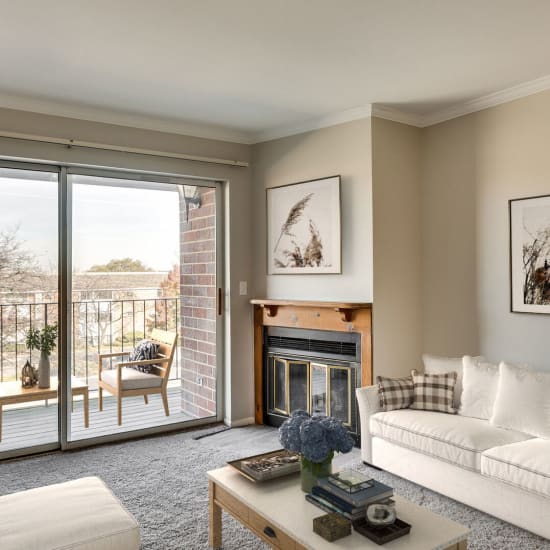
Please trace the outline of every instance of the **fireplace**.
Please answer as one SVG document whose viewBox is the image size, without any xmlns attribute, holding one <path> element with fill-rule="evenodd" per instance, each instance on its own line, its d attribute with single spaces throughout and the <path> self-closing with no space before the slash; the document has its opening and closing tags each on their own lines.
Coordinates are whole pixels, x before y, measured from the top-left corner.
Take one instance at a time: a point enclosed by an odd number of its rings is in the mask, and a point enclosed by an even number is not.
<svg viewBox="0 0 550 550">
<path fill-rule="evenodd" d="M 372 385 L 373 376 L 372 355 L 372 303 L 308 301 L 257 298 L 250 300 L 254 307 L 254 389 L 255 423 L 278 425 L 286 419 L 291 411 L 300 408 L 316 414 L 332 414 L 346 423 L 351 433 L 359 436 L 360 429 L 356 410 L 355 387 Z"/>
<path fill-rule="evenodd" d="M 314 415 L 320 414 L 334 417 L 342 421 L 354 436 L 359 437 L 355 393 L 355 389 L 361 385 L 361 337 L 358 333 L 278 327 L 265 327 L 263 348 L 264 354 L 264 423 L 278 427 L 295 410 L 300 409 L 305 410 Z"/>
</svg>

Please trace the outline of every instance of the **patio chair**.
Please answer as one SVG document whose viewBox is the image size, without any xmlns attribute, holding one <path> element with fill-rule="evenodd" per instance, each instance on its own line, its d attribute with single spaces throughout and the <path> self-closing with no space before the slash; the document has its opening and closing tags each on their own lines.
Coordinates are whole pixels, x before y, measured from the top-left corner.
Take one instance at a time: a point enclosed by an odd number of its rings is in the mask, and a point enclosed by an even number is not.
<svg viewBox="0 0 550 550">
<path fill-rule="evenodd" d="M 122 423 L 122 397 L 143 395 L 145 404 L 148 404 L 148 395 L 160 394 L 161 396 L 166 416 L 169 416 L 169 411 L 167 393 L 167 385 L 176 345 L 177 333 L 154 329 L 149 339 L 159 346 L 157 357 L 151 360 L 125 361 L 116 364 L 114 368 L 104 369 L 103 362 L 106 358 L 111 360 L 115 357 L 123 357 L 129 355 L 131 351 L 113 353 L 99 354 L 98 382 L 99 398 L 99 411 L 103 411 L 103 389 L 117 397 L 117 408 L 118 426 Z M 153 365 L 150 373 L 142 372 L 131 367 L 140 365 Z"/>
</svg>

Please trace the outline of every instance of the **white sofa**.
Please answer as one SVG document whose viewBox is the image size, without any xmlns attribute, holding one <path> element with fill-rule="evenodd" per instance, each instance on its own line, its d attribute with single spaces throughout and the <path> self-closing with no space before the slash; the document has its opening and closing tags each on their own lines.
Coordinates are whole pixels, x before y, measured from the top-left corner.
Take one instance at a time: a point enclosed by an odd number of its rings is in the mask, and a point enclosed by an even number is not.
<svg viewBox="0 0 550 550">
<path fill-rule="evenodd" d="M 493 426 L 486 420 L 423 410 L 404 409 L 381 412 L 377 385 L 356 389 L 360 415 L 362 460 L 367 463 L 412 481 L 544 537 L 550 539 L 550 440 L 537 438 L 523 433 Z"/>
</svg>

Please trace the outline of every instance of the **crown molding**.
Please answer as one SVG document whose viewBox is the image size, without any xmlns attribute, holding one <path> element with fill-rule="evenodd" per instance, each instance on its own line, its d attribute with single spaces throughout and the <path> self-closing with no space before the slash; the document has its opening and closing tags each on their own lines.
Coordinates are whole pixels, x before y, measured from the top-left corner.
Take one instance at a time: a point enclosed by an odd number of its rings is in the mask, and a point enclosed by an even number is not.
<svg viewBox="0 0 550 550">
<path fill-rule="evenodd" d="M 532 95 L 550 89 L 550 74 L 543 77 L 516 85 L 497 92 L 485 95 L 475 99 L 456 104 L 447 108 L 421 115 L 407 112 L 382 104 L 373 104 L 372 115 L 381 118 L 422 128 L 437 124 L 489 108 L 493 107 Z"/>
<path fill-rule="evenodd" d="M 57 116 L 87 121 L 176 134 L 207 139 L 246 144 L 252 144 L 251 134 L 219 126 L 151 116 L 124 112 L 112 109 L 71 104 L 49 99 L 38 99 L 10 94 L 0 93 L 0 108 L 4 108 L 53 116 Z"/>
<path fill-rule="evenodd" d="M 480 97 L 424 116 L 423 127 L 429 126 L 455 118 L 493 107 L 519 99 L 550 89 L 550 74 L 543 77 L 523 83 L 489 94 Z"/>
<path fill-rule="evenodd" d="M 260 143 L 299 134 L 340 124 L 370 117 L 372 114 L 372 104 L 366 104 L 343 111 L 308 120 L 298 124 L 292 125 L 283 125 L 264 131 L 255 133 L 253 143 Z"/>
<path fill-rule="evenodd" d="M 412 113 L 379 103 L 367 104 L 294 124 L 283 125 L 258 132 L 246 132 L 220 126 L 123 112 L 117 110 L 64 103 L 56 100 L 31 98 L 12 94 L 0 93 L 0 108 L 5 108 L 88 121 L 195 137 L 250 145 L 295 135 L 373 116 L 421 128 L 430 126 L 512 101 L 550 89 L 550 75 L 526 82 L 436 111 L 424 114 Z"/>
<path fill-rule="evenodd" d="M 372 116 L 417 127 L 423 127 L 424 118 L 422 115 L 406 112 L 400 110 L 392 107 L 380 104 L 373 104 L 372 109 Z"/>
</svg>

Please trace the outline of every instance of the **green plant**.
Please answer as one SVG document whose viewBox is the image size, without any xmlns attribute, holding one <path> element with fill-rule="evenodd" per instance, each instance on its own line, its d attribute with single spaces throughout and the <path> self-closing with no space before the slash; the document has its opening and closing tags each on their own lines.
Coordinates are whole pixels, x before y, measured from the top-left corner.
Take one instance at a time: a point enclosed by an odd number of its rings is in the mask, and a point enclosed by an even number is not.
<svg viewBox="0 0 550 550">
<path fill-rule="evenodd" d="M 25 340 L 27 348 L 31 350 L 35 349 L 49 356 L 56 346 L 58 328 L 57 324 L 50 325 L 46 324 L 42 330 L 30 328 L 26 333 L 26 340 Z"/>
</svg>

